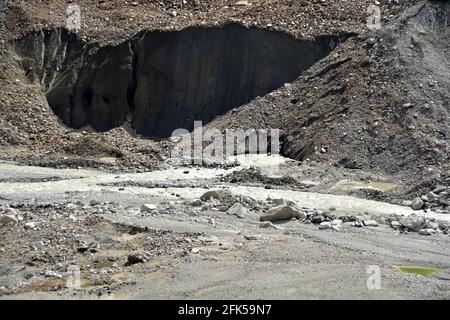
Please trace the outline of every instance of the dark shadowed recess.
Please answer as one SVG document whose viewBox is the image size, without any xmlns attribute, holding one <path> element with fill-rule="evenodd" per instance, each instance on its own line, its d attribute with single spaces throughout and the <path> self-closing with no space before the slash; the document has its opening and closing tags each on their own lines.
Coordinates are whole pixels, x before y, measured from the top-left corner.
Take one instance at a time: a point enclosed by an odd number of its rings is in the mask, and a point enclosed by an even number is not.
<svg viewBox="0 0 450 320">
<path fill-rule="evenodd" d="M 146 31 L 118 45 L 100 47 L 83 42 L 74 34 L 62 29 L 34 32 L 12 43 L 29 80 L 41 83 L 53 112 L 70 127 L 79 128 L 89 125 L 100 131 L 105 131 L 129 121 L 138 134 L 158 138 L 170 136 L 173 130 L 180 128 L 193 129 L 193 120 L 201 120 L 206 123 L 234 108 L 273 91 L 286 83 L 292 82 L 305 70 L 331 52 L 347 36 L 325 36 L 310 40 L 298 40 L 285 33 L 252 28 L 248 29 L 238 24 L 230 24 L 222 27 L 208 28 L 192 27 L 176 32 Z"/>
</svg>

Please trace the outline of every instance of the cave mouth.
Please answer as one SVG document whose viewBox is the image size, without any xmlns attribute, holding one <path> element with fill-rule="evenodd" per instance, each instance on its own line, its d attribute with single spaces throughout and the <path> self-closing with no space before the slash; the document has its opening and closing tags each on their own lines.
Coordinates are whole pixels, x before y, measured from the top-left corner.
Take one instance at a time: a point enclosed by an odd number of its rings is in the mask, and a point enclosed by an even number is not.
<svg viewBox="0 0 450 320">
<path fill-rule="evenodd" d="M 175 129 L 182 128 L 192 130 L 194 121 L 210 122 L 216 117 L 275 90 L 284 84 L 294 81 L 302 72 L 327 55 L 344 39 L 339 36 L 325 36 L 310 40 L 298 40 L 285 33 L 245 27 L 238 24 L 230 24 L 221 27 L 207 28 L 193 27 L 174 32 L 146 31 L 118 45 L 101 47 L 84 42 L 74 34 L 62 29 L 45 30 L 31 33 L 13 42 L 13 47 L 25 72 L 30 80 L 41 84 L 50 106 L 56 115 L 68 126 L 78 129 L 88 125 L 99 131 L 106 131 L 128 122 L 139 135 L 160 138 L 169 137 Z"/>
</svg>

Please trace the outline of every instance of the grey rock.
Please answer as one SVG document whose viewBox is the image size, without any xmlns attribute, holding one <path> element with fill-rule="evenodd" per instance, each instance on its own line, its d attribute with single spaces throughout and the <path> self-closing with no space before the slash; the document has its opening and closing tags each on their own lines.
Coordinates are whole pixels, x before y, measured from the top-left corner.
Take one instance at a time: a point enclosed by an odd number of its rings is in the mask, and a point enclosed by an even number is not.
<svg viewBox="0 0 450 320">
<path fill-rule="evenodd" d="M 9 214 L 5 214 L 0 216 L 0 224 L 13 224 L 18 223 L 18 220 L 16 216 L 14 215 Z"/>
<path fill-rule="evenodd" d="M 364 227 L 364 223 L 363 222 L 358 220 L 359 221 L 355 221 L 353 224 L 354 227 Z"/>
<path fill-rule="evenodd" d="M 219 240 L 216 236 L 210 235 L 206 235 L 208 236 L 200 236 L 198 239 L 203 242 L 210 243 L 218 243 L 219 241 Z"/>
<path fill-rule="evenodd" d="M 320 223 L 325 221 L 325 217 L 323 215 L 319 214 L 317 215 L 316 215 L 311 218 L 311 222 L 315 224 L 320 224 Z"/>
<path fill-rule="evenodd" d="M 35 229 L 38 225 L 38 223 L 33 221 L 31 222 L 29 222 L 25 223 L 24 228 L 27 229 Z"/>
<path fill-rule="evenodd" d="M 259 227 L 262 228 L 276 228 L 276 227 L 272 222 L 268 221 L 263 221 L 265 222 L 260 222 Z"/>
<path fill-rule="evenodd" d="M 378 222 L 377 222 L 374 220 L 367 220 L 363 222 L 366 227 L 377 227 L 379 226 Z"/>
<path fill-rule="evenodd" d="M 422 229 L 417 232 L 421 235 L 425 235 L 427 236 L 432 235 L 437 232 L 433 229 Z"/>
<path fill-rule="evenodd" d="M 411 215 L 404 217 L 399 220 L 399 223 L 406 228 L 417 232 L 421 229 L 426 226 L 426 219 L 415 214 L 411 214 Z"/>
<path fill-rule="evenodd" d="M 401 225 L 399 221 L 391 221 L 391 222 L 390 226 L 395 229 L 398 229 L 402 227 L 402 223 Z"/>
<path fill-rule="evenodd" d="M 212 199 L 220 199 L 223 195 L 224 194 L 220 191 L 207 191 L 207 192 L 203 194 L 200 198 L 202 201 L 208 201 Z"/>
<path fill-rule="evenodd" d="M 438 223 L 429 221 L 428 223 L 427 221 L 427 227 L 428 229 L 432 229 L 435 230 L 439 228 L 439 224 Z"/>
<path fill-rule="evenodd" d="M 269 198 L 268 201 L 277 206 L 286 205 L 292 206 L 295 207 L 295 203 L 292 201 L 280 198 L 276 199 L 273 199 Z"/>
<path fill-rule="evenodd" d="M 235 203 L 232 207 L 227 210 L 227 214 L 236 216 L 240 218 L 243 218 L 249 214 L 248 210 L 246 207 L 239 203 Z"/>
<path fill-rule="evenodd" d="M 158 206 L 153 204 L 143 204 L 141 207 L 141 212 L 145 212 L 150 213 L 154 212 L 158 210 Z"/>
<path fill-rule="evenodd" d="M 288 220 L 293 218 L 302 219 L 306 219 L 306 214 L 303 212 L 301 212 L 294 208 L 290 206 L 283 205 L 270 209 L 268 213 L 260 217 L 261 222 L 262 221 L 270 221 L 272 222 L 277 221 Z"/>
<path fill-rule="evenodd" d="M 127 264 L 130 265 L 136 264 L 139 263 L 144 263 L 150 260 L 150 259 L 147 255 L 143 254 L 131 254 L 133 255 L 129 255 L 127 259 L 128 260 Z"/>
<path fill-rule="evenodd" d="M 323 222 L 319 224 L 319 230 L 324 230 L 333 228 L 332 227 L 332 223 L 330 222 Z"/>
<path fill-rule="evenodd" d="M 435 188 L 432 192 L 435 194 L 439 194 L 443 192 L 444 192 L 450 188 L 448 187 L 443 186 L 439 186 Z"/>
<path fill-rule="evenodd" d="M 258 235 L 246 235 L 243 237 L 247 240 L 252 241 L 257 240 L 261 240 L 262 238 L 262 236 Z"/>
<path fill-rule="evenodd" d="M 418 210 L 422 209 L 424 205 L 424 201 L 421 198 L 417 197 L 412 201 L 411 206 L 411 208 L 414 210 Z"/>
</svg>

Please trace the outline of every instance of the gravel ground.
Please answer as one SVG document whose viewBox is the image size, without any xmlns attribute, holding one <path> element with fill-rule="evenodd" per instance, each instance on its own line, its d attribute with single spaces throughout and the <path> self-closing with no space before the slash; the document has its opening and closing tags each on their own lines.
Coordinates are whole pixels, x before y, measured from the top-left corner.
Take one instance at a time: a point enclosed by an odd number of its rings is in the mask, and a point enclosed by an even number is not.
<svg viewBox="0 0 450 320">
<path fill-rule="evenodd" d="M 448 224 L 449 216 L 414 212 L 428 217 L 429 221 L 437 221 L 444 231 L 428 236 L 390 227 L 390 221 L 414 213 L 409 208 L 350 197 L 251 187 L 234 186 L 216 179 L 229 171 L 238 172 L 246 168 L 191 170 L 180 179 L 181 168 L 142 174 L 111 174 L 103 171 L 42 169 L 23 167 L 5 163 L 1 165 L 4 177 L 9 176 L 12 182 L 0 182 L 0 205 L 4 214 L 15 214 L 19 222 L 1 226 L 0 268 L 0 299 L 42 298 L 57 299 L 178 299 L 401 299 L 448 299 L 450 272 Z M 263 223 L 258 219 L 274 206 L 281 195 L 309 219 L 305 222 L 295 219 Z M 381 269 L 382 286 L 380 290 L 369 290 L 367 286 L 367 268 L 375 265 Z M 322 230 L 308 220 L 321 214 L 326 219 L 342 219 L 337 230 Z M 428 277 L 400 272 L 399 266 L 413 266 L 436 268 L 437 272 Z M 81 283 L 79 291 L 67 286 L 73 278 L 73 266 L 79 268 Z M 218 200 L 198 200 L 204 192 L 220 189 L 222 194 Z M 169 189 L 144 184 L 163 180 L 174 183 Z M 363 221 L 376 220 L 376 227 L 355 227 L 355 221 Z M 61 181 L 39 182 L 35 180 L 37 176 L 61 177 Z M 231 213 L 229 208 L 239 202 L 248 209 Z M 209 188 L 192 186 L 202 175 Z M 113 180 L 121 181 L 121 185 L 110 185 Z M 142 183 L 139 187 L 129 181 Z M 142 204 L 150 204 L 143 211 Z"/>
</svg>

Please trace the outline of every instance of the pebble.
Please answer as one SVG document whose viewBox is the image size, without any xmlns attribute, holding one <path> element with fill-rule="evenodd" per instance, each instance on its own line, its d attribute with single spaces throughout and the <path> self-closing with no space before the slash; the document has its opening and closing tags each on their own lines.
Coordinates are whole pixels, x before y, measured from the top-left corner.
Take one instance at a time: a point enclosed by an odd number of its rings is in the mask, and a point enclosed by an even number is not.
<svg viewBox="0 0 450 320">
<path fill-rule="evenodd" d="M 420 235 L 424 235 L 428 236 L 433 234 L 437 232 L 433 229 L 422 229 L 418 231 L 419 236 Z"/>
<path fill-rule="evenodd" d="M 157 206 L 153 204 L 143 204 L 141 207 L 141 212 L 144 212 L 151 213 L 158 210 L 158 206 Z"/>
<path fill-rule="evenodd" d="M 129 255 L 127 259 L 129 264 L 133 265 L 131 264 L 143 263 L 147 262 L 150 258 L 147 255 L 143 254 L 131 254 L 133 255 Z"/>
<path fill-rule="evenodd" d="M 237 203 L 227 210 L 227 214 L 236 216 L 240 218 L 243 218 L 248 215 L 248 210 L 246 207 L 239 203 Z"/>
<path fill-rule="evenodd" d="M 379 226 L 378 222 L 377 222 L 374 220 L 367 220 L 363 222 L 366 227 L 377 227 Z"/>
<path fill-rule="evenodd" d="M 421 198 L 417 197 L 412 201 L 411 206 L 411 208 L 414 210 L 418 210 L 422 209 L 424 205 L 424 201 Z"/>
<path fill-rule="evenodd" d="M 247 240 L 252 241 L 257 240 L 261 240 L 262 238 L 262 236 L 258 235 L 246 235 L 243 237 Z"/>
<path fill-rule="evenodd" d="M 390 226 L 395 229 L 398 229 L 402 227 L 403 226 L 399 223 L 401 222 L 395 221 L 391 221 Z"/>
<path fill-rule="evenodd" d="M 208 235 L 206 236 L 200 236 L 198 239 L 203 242 L 210 243 L 218 243 L 219 241 L 218 237 L 212 235 Z"/>
<path fill-rule="evenodd" d="M 439 224 L 438 223 L 429 221 L 428 223 L 427 221 L 427 225 L 428 229 L 433 229 L 435 230 L 439 228 Z"/>
<path fill-rule="evenodd" d="M 0 223 L 3 224 L 13 224 L 18 223 L 18 220 L 16 216 L 15 215 L 11 215 L 7 214 L 8 215 L 1 215 L 0 218 Z"/>
<path fill-rule="evenodd" d="M 307 215 L 303 212 L 301 212 L 294 208 L 290 206 L 288 206 L 283 205 L 270 209 L 268 213 L 260 217 L 261 222 L 262 221 L 270 221 L 272 222 L 277 221 L 288 220 L 293 218 L 302 219 L 306 219 Z"/>
<path fill-rule="evenodd" d="M 316 215 L 311 218 L 311 222 L 315 224 L 320 224 L 320 223 L 325 221 L 325 217 L 323 215 L 319 214 L 317 215 Z"/>
<path fill-rule="evenodd" d="M 319 224 L 319 230 L 324 230 L 332 228 L 332 223 L 330 222 L 323 222 Z"/>
<path fill-rule="evenodd" d="M 336 219 L 332 221 L 331 225 L 331 229 L 332 229 L 336 231 L 340 231 L 340 229 L 341 225 L 342 227 L 343 221 L 339 219 Z"/>
<path fill-rule="evenodd" d="M 265 222 L 260 222 L 259 227 L 262 228 L 276 228 L 276 227 L 272 222 L 268 221 L 263 221 Z"/>
<path fill-rule="evenodd" d="M 29 222 L 25 223 L 24 227 L 26 228 L 24 229 L 35 229 L 37 227 L 38 223 L 33 221 L 34 222 Z"/>
<path fill-rule="evenodd" d="M 51 270 L 48 270 L 44 272 L 44 276 L 48 278 L 60 279 L 62 278 L 62 274 L 61 276 L 60 274 L 56 272 Z"/>
</svg>

